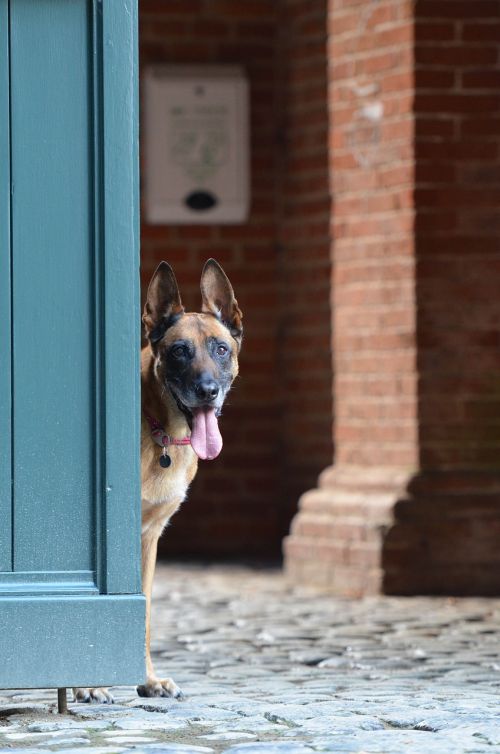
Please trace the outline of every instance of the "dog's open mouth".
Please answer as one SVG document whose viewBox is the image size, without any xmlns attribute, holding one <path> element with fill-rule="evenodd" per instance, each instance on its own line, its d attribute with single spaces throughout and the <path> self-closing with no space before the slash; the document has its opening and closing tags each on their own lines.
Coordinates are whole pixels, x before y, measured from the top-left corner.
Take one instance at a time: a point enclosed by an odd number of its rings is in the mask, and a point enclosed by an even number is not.
<svg viewBox="0 0 500 754">
<path fill-rule="evenodd" d="M 202 460 L 213 460 L 220 454 L 223 444 L 222 437 L 218 425 L 218 417 L 220 414 L 220 409 L 210 406 L 188 407 L 182 403 L 172 389 L 171 391 L 179 408 L 185 416 L 191 429 L 191 446 L 198 457 Z"/>
</svg>

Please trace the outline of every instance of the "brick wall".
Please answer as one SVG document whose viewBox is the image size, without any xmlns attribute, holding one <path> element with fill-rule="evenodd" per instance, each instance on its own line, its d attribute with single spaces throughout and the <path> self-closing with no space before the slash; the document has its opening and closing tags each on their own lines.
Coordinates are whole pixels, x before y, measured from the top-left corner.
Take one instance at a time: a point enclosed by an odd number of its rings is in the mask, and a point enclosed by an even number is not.
<svg viewBox="0 0 500 754">
<path fill-rule="evenodd" d="M 500 2 L 478 0 L 469 4 L 453 0 L 417 3 L 416 44 L 416 197 L 418 208 L 416 225 L 417 259 L 420 395 L 420 439 L 422 467 L 426 469 L 449 468 L 499 469 L 500 465 L 500 340 L 498 295 L 500 276 Z"/>
<path fill-rule="evenodd" d="M 326 0 L 284 0 L 281 4 L 279 31 L 279 60 L 278 77 L 281 159 L 278 175 L 278 218 L 279 272 L 282 289 L 278 337 L 280 365 L 279 375 L 282 412 L 282 439 L 280 451 L 287 508 L 287 529 L 296 508 L 299 495 L 315 483 L 319 473 L 332 459 L 332 377 L 330 293 L 331 289 L 330 237 L 330 194 L 328 164 L 327 42 Z"/>
<path fill-rule="evenodd" d="M 498 298 L 500 281 L 500 3 L 480 0 L 470 3 L 447 0 L 432 2 L 417 2 L 415 32 L 416 199 L 417 315 L 419 389 L 419 450 L 421 471 L 396 509 L 396 524 L 388 534 L 384 555 L 386 589 L 393 592 L 500 593 L 498 544 L 500 535 L 500 325 Z"/>
<path fill-rule="evenodd" d="M 358 595 L 381 590 L 396 593 L 498 594 L 500 589 L 498 544 L 500 532 L 500 327 L 497 292 L 500 286 L 500 97 L 500 1 L 406 0 L 330 0 L 330 133 L 333 212 L 335 423 L 336 463 L 321 475 L 319 487 L 303 495 L 286 547 L 288 572 L 295 581 L 323 583 L 344 594 Z"/>
<path fill-rule="evenodd" d="M 331 386 L 329 340 L 328 222 L 326 152 L 326 101 L 320 94 L 325 85 L 324 3 L 287 0 L 282 5 L 271 0 L 195 0 L 191 2 L 140 0 L 140 66 L 150 63 L 235 63 L 244 66 L 249 77 L 251 97 L 251 214 L 247 224 L 232 226 L 142 226 L 142 273 L 144 286 L 161 258 L 173 264 L 187 309 L 199 309 L 199 278 L 203 263 L 210 255 L 219 260 L 231 279 L 244 314 L 245 336 L 241 359 L 241 376 L 228 400 L 221 426 L 225 444 L 222 456 L 212 463 L 203 463 L 186 502 L 162 544 L 164 554 L 231 555 L 278 555 L 300 492 L 312 484 L 331 454 Z M 282 35 L 284 20 L 293 30 L 293 38 Z M 286 43 L 289 57 L 285 62 L 280 51 Z"/>
</svg>

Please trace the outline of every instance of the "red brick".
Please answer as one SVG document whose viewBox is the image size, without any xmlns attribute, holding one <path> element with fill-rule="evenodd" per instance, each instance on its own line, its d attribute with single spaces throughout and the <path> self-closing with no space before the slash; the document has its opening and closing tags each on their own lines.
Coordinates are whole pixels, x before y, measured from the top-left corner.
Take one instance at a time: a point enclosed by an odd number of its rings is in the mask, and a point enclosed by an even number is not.
<svg viewBox="0 0 500 754">
<path fill-rule="evenodd" d="M 169 0 L 168 12 L 174 16 L 178 14 L 191 16 L 196 13 L 198 13 L 202 10 L 203 0 L 192 0 L 188 7 L 183 0 Z M 164 14 L 166 9 L 164 0 L 141 0 L 140 13 L 141 17 L 142 17 L 148 14 L 160 15 Z"/>
<path fill-rule="evenodd" d="M 415 37 L 418 42 L 441 42 L 453 40 L 456 36 L 457 32 L 457 25 L 451 21 L 444 21 L 438 22 L 423 18 L 416 20 L 415 29 Z"/>
<path fill-rule="evenodd" d="M 440 66 L 445 65 L 469 68 L 479 65 L 495 64 L 497 61 L 497 56 L 498 52 L 496 47 L 492 45 L 486 46 L 470 46 L 466 50 L 460 45 L 447 45 L 439 46 L 438 45 L 417 45 L 415 52 L 415 59 L 417 64 L 426 64 L 434 66 Z"/>
<path fill-rule="evenodd" d="M 489 41 L 500 43 L 500 22 L 499 20 L 500 8 L 497 8 L 496 16 L 496 20 L 489 19 L 481 23 L 468 22 L 463 25 L 462 38 L 466 41 L 488 42 Z"/>
<path fill-rule="evenodd" d="M 441 137 L 448 140 L 455 134 L 455 120 L 449 117 L 443 116 L 439 112 L 435 115 L 418 117 L 416 123 L 416 128 L 417 138 L 429 137 Z"/>
<path fill-rule="evenodd" d="M 425 90 L 442 90 L 447 91 L 454 88 L 455 81 L 457 76 L 456 71 L 452 69 L 437 68 L 433 66 L 426 68 L 422 67 L 417 69 L 415 78 L 418 80 L 418 84 L 420 91 Z"/>
<path fill-rule="evenodd" d="M 448 19 L 453 18 L 458 20 L 470 18 L 477 19 L 481 17 L 497 19 L 500 8 L 497 0 L 474 0 L 472 3 L 467 0 L 419 0 L 418 9 L 418 14 L 419 18 L 441 18 Z"/>
<path fill-rule="evenodd" d="M 461 94 L 426 94 L 417 94 L 415 104 L 418 112 L 464 113 L 473 111 L 479 113 L 492 112 L 496 112 L 500 111 L 500 102 L 498 97 L 493 95 Z"/>
<path fill-rule="evenodd" d="M 467 88 L 486 89 L 492 89 L 497 91 L 500 86 L 500 70 L 486 69 L 485 70 L 467 71 L 462 74 L 462 85 Z"/>
</svg>

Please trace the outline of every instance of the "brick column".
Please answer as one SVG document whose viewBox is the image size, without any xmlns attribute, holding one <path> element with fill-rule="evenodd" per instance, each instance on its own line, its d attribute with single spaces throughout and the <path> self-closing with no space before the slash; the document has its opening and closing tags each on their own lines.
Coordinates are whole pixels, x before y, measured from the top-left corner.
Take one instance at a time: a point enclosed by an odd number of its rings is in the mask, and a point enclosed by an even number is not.
<svg viewBox="0 0 500 754">
<path fill-rule="evenodd" d="M 417 592 L 493 593 L 500 588 L 498 544 L 500 527 L 500 348 L 498 290 L 500 286 L 499 243 L 500 228 L 499 99 L 493 90 L 499 84 L 499 3 L 480 0 L 469 4 L 453 0 L 407 1 L 330 0 L 329 31 L 330 172 L 334 204 L 331 231 L 336 463 L 321 475 L 318 488 L 303 495 L 285 549 L 287 571 L 293 580 L 326 584 L 341 593 L 356 595 L 379 591 L 412 593 Z"/>
<path fill-rule="evenodd" d="M 416 220 L 415 224 L 418 369 L 419 377 L 419 472 L 395 510 L 395 523 L 386 537 L 383 559 L 386 591 L 500 594 L 500 76 L 500 2 L 480 0 L 471 3 L 418 1 L 415 38 L 415 139 L 416 161 L 415 188 Z"/>
</svg>

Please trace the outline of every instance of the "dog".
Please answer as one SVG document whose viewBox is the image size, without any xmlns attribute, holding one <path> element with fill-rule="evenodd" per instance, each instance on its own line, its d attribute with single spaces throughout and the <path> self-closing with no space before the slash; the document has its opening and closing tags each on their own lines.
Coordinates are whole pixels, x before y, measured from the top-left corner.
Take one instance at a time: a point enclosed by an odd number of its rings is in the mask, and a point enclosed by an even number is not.
<svg viewBox="0 0 500 754">
<path fill-rule="evenodd" d="M 238 372 L 238 358 L 243 336 L 242 315 L 229 280 L 220 265 L 212 258 L 204 266 L 201 277 L 202 313 L 185 313 L 174 272 L 168 263 L 161 261 L 150 282 L 142 319 L 147 343 L 141 353 L 142 421 L 141 431 L 142 563 L 142 589 L 146 599 L 146 682 L 136 688 L 141 697 L 170 696 L 181 699 L 183 692 L 170 678 L 157 678 L 150 653 L 151 594 L 159 537 L 174 513 L 179 509 L 196 474 L 199 459 L 212 460 L 218 456 L 222 448 L 222 438 L 217 424 L 224 401 Z M 107 688 L 73 689 L 75 701 L 113 702 L 113 698 Z"/>
</svg>

